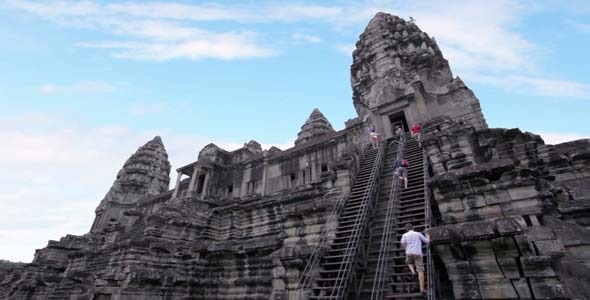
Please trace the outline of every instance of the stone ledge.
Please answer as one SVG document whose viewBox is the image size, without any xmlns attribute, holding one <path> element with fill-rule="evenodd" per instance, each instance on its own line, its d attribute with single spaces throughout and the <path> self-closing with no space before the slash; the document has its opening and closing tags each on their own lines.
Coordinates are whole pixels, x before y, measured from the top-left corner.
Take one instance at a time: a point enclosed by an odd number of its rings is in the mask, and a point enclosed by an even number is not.
<svg viewBox="0 0 590 300">
<path fill-rule="evenodd" d="M 429 234 L 431 235 L 431 243 L 436 244 L 456 243 L 462 241 L 483 240 L 487 240 L 493 237 L 508 236 L 522 234 L 523 230 L 521 226 L 517 220 L 513 218 L 502 218 L 491 221 L 487 221 L 464 223 L 460 225 L 449 225 L 434 227 L 429 230 Z"/>
</svg>

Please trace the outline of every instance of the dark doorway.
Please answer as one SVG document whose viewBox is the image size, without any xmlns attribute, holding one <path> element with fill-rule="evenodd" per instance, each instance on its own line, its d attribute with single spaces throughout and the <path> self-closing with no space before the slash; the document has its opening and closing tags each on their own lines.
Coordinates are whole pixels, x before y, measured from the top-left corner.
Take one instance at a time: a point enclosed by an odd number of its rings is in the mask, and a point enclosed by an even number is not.
<svg viewBox="0 0 590 300">
<path fill-rule="evenodd" d="M 395 126 L 401 126 L 405 133 L 409 131 L 409 127 L 403 111 L 399 111 L 399 112 L 393 114 L 389 116 L 389 121 L 390 119 L 392 131 L 395 131 Z"/>
<path fill-rule="evenodd" d="M 198 178 L 197 190 L 197 194 L 202 194 L 204 187 L 205 176 L 204 174 L 200 174 Z"/>
<path fill-rule="evenodd" d="M 232 184 L 228 186 L 227 189 L 227 194 L 228 198 L 232 198 L 233 192 L 233 184 Z"/>
</svg>

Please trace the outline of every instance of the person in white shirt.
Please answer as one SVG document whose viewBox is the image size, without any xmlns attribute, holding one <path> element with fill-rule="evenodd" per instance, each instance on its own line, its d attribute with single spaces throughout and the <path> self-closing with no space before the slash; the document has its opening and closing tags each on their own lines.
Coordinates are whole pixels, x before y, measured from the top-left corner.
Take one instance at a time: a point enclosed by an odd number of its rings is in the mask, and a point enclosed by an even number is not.
<svg viewBox="0 0 590 300">
<path fill-rule="evenodd" d="M 430 243 L 430 237 L 427 233 L 426 236 L 422 234 L 413 230 L 413 225 L 409 223 L 405 225 L 407 232 L 402 235 L 401 242 L 401 246 L 405 249 L 406 255 L 406 262 L 413 275 L 417 271 L 419 276 L 420 292 L 425 293 L 427 292 L 424 287 L 424 265 L 423 260 L 422 245 Z"/>
</svg>

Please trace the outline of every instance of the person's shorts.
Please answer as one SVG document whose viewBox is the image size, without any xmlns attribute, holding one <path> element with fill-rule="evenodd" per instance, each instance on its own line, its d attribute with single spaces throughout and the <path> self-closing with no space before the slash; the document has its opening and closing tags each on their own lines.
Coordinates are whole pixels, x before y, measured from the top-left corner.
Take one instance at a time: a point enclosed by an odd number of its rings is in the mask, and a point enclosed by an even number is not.
<svg viewBox="0 0 590 300">
<path fill-rule="evenodd" d="M 421 255 L 409 254 L 407 255 L 406 256 L 406 263 L 409 264 L 415 265 L 417 273 L 418 272 L 422 272 L 426 271 L 424 269 L 423 257 Z"/>
<path fill-rule="evenodd" d="M 408 173 L 407 168 L 403 167 L 399 167 L 401 168 L 398 168 L 398 173 L 400 177 L 406 178 Z"/>
</svg>

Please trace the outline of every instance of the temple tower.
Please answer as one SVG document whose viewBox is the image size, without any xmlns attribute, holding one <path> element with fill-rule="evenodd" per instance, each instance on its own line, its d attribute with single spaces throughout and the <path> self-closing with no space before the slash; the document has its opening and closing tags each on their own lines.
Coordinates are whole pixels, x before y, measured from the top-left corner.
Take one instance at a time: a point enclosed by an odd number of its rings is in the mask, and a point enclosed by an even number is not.
<svg viewBox="0 0 590 300">
<path fill-rule="evenodd" d="M 353 63 L 351 67 L 351 83 L 353 91 L 353 102 L 358 115 L 364 121 L 370 120 L 387 137 L 391 136 L 393 124 L 402 125 L 406 130 L 414 123 L 420 123 L 442 115 L 446 115 L 460 122 L 468 122 L 477 129 L 487 128 L 478 100 L 470 89 L 466 87 L 460 78 L 454 78 L 448 63 L 442 54 L 434 39 L 419 29 L 416 24 L 386 13 L 377 13 L 360 36 L 353 54 Z"/>
<path fill-rule="evenodd" d="M 325 135 L 329 133 L 335 132 L 332 126 L 325 116 L 318 110 L 320 109 L 315 108 L 310 115 L 308 119 L 301 128 L 301 129 L 295 142 L 295 146 Z"/>
<path fill-rule="evenodd" d="M 169 175 L 171 166 L 168 160 L 168 156 L 160 137 L 156 136 L 138 149 L 134 154 L 129 157 L 122 168 L 118 173 L 115 181 L 95 211 L 96 215 L 90 232 L 96 232 L 104 229 L 110 224 L 119 224 L 124 223 L 124 217 L 123 212 L 135 206 L 138 199 L 147 195 L 155 195 L 168 191 L 170 178 Z"/>
</svg>

